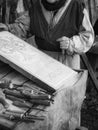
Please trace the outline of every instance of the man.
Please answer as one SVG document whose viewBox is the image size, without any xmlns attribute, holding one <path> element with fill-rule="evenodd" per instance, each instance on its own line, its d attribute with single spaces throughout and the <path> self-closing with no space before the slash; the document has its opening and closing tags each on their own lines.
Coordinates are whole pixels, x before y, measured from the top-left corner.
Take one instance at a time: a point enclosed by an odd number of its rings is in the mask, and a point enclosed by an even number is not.
<svg viewBox="0 0 98 130">
<path fill-rule="evenodd" d="M 20 37 L 24 39 L 29 31 L 33 35 L 35 35 L 35 40 L 37 45 L 39 49 L 48 54 L 54 58 L 62 62 L 72 68 L 76 69 L 80 69 L 80 57 L 79 55 L 86 52 L 90 49 L 93 44 L 94 38 L 94 34 L 93 29 L 90 22 L 87 10 L 86 9 L 83 1 L 77 0 L 37 0 L 33 2 L 32 7 L 29 11 L 30 12 L 25 12 L 22 16 L 17 19 L 16 20 L 14 24 L 5 25 L 1 24 L 0 23 L 0 27 L 11 32 Z"/>
<path fill-rule="evenodd" d="M 48 54 L 54 58 L 75 69 L 80 69 L 80 59 L 79 55 L 88 51 L 91 47 L 93 43 L 94 39 L 94 33 L 92 27 L 90 23 L 88 14 L 86 9 L 82 0 L 35 0 L 32 4 L 32 8 L 30 8 L 29 12 L 26 12 L 15 21 L 15 23 L 11 24 L 5 25 L 1 23 L 0 28 L 9 31 L 14 34 L 21 38 L 25 39 L 29 32 L 29 30 L 31 34 L 35 36 L 35 40 L 37 45 L 39 49 Z M 10 126 L 13 125 L 12 123 Z"/>
</svg>

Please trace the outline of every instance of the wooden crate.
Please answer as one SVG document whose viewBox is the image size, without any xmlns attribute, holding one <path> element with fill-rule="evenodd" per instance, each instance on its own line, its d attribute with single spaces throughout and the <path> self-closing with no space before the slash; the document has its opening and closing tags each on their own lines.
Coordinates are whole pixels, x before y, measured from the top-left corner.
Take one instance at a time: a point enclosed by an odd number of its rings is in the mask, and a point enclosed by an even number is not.
<svg viewBox="0 0 98 130">
<path fill-rule="evenodd" d="M 66 66 L 54 59 L 30 45 L 24 41 L 20 39 L 12 34 L 8 32 L 4 31 L 5 32 L 0 32 L 0 60 L 1 60 L 6 63 L 13 68 L 22 74 L 27 77 L 31 80 L 37 82 L 39 85 L 40 86 L 49 91 L 53 92 L 56 90 L 57 90 L 63 86 L 66 81 L 66 86 L 72 86 L 75 82 L 77 79 L 77 77 L 78 73 Z M 70 83 L 69 81 L 70 79 Z"/>
</svg>

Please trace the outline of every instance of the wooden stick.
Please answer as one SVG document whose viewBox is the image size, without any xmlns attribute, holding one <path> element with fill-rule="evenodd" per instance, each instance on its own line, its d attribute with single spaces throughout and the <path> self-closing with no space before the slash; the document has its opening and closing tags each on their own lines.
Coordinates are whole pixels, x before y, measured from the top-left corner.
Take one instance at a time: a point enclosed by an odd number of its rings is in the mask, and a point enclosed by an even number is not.
<svg viewBox="0 0 98 130">
<path fill-rule="evenodd" d="M 7 0 L 6 1 L 6 9 L 5 20 L 5 24 L 8 24 L 9 23 L 10 11 L 10 7 L 7 1 Z"/>
<path fill-rule="evenodd" d="M 88 70 L 89 74 L 93 84 L 94 84 L 94 86 L 97 92 L 98 92 L 98 83 L 94 72 L 90 64 L 86 55 L 87 54 L 83 54 L 82 53 L 81 58 L 84 64 Z"/>
</svg>

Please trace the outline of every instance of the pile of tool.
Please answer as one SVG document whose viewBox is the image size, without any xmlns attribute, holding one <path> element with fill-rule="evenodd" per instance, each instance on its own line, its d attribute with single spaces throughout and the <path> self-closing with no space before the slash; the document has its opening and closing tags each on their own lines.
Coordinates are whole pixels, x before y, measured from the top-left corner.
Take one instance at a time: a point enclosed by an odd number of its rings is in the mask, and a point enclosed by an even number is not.
<svg viewBox="0 0 98 130">
<path fill-rule="evenodd" d="M 34 122 L 36 120 L 44 120 L 44 116 L 38 116 L 31 113 L 33 112 L 31 111 L 36 110 L 38 114 L 38 111 L 45 111 L 45 108 L 49 106 L 50 106 L 51 103 L 53 103 L 53 96 L 49 94 L 45 91 L 40 89 L 42 91 L 36 90 L 38 89 L 34 90 L 33 89 L 27 86 L 23 85 L 18 85 L 14 84 L 9 81 L 3 80 L 1 80 L 0 83 L 0 93 L 1 91 L 4 95 L 5 96 L 0 96 L 0 102 L 4 107 L 4 109 L 1 113 L 0 111 L 0 116 L 1 116 L 13 121 L 25 121 Z M 13 105 L 19 108 L 23 109 L 23 111 L 11 110 L 9 110 L 9 105 L 7 101 L 7 100 L 11 100 L 12 101 L 12 105 Z"/>
</svg>

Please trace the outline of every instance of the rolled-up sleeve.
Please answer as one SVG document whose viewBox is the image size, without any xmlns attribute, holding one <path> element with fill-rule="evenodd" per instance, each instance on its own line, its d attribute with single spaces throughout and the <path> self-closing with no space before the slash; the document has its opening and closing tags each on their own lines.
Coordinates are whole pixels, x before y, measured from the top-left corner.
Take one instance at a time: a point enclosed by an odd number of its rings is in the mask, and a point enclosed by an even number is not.
<svg viewBox="0 0 98 130">
<path fill-rule="evenodd" d="M 8 31 L 23 39 L 25 39 L 29 30 L 30 23 L 30 19 L 28 11 L 27 11 L 23 13 L 20 17 L 15 20 L 15 23 L 11 24 L 6 25 L 8 26 Z"/>
<path fill-rule="evenodd" d="M 87 52 L 91 47 L 93 45 L 94 41 L 94 32 L 92 26 L 90 22 L 88 13 L 86 9 L 84 7 L 83 14 L 84 14 L 82 24 L 80 27 L 80 31 L 79 34 L 74 36 L 70 38 L 70 42 L 68 50 L 67 49 L 68 53 L 74 54 L 72 53 L 79 53 L 79 54 Z"/>
</svg>

